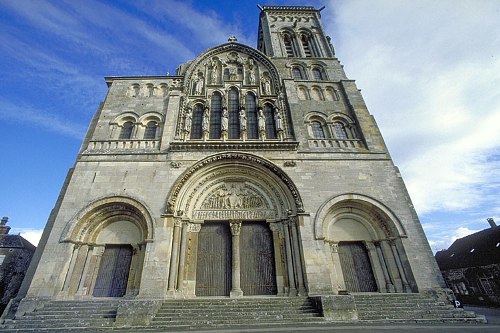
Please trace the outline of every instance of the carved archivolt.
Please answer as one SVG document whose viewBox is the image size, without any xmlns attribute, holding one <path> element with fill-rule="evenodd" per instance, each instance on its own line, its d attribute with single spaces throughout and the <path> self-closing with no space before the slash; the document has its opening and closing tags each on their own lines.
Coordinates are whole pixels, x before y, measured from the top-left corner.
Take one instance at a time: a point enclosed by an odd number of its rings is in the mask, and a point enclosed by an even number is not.
<svg viewBox="0 0 500 333">
<path fill-rule="evenodd" d="M 101 230 L 111 223 L 124 220 L 133 223 L 142 233 L 141 238 L 144 240 L 153 240 L 153 222 L 151 214 L 145 205 L 131 198 L 119 196 L 113 196 L 97 200 L 87 206 L 78 213 L 67 223 L 65 228 L 62 233 L 60 240 L 62 242 L 89 243 L 94 243 Z"/>
<path fill-rule="evenodd" d="M 204 94 L 206 85 L 217 85 L 222 84 L 222 81 L 226 82 L 241 81 L 245 85 L 259 85 L 263 94 L 267 95 L 276 94 L 280 89 L 278 72 L 275 66 L 269 60 L 266 55 L 257 50 L 244 45 L 232 42 L 211 49 L 202 54 L 196 59 L 190 65 L 185 76 L 185 93 L 188 95 L 200 95 Z"/>
<path fill-rule="evenodd" d="M 259 219 L 269 220 L 285 218 L 291 212 L 303 212 L 303 205 L 297 189 L 288 176 L 280 169 L 270 162 L 254 155 L 241 153 L 220 153 L 209 157 L 197 163 L 187 170 L 175 183 L 169 196 L 167 206 L 167 213 L 181 212 L 186 217 L 197 220 L 222 219 Z"/>
<path fill-rule="evenodd" d="M 377 201 L 369 197 L 358 194 L 345 194 L 333 198 L 324 203 L 319 209 L 314 221 L 315 235 L 315 239 L 326 239 L 328 234 L 327 231 L 330 225 L 343 218 L 346 217 L 356 220 L 363 224 L 366 228 L 373 236 L 373 240 L 397 237 L 406 237 L 406 232 L 402 224 L 389 208 Z"/>
</svg>

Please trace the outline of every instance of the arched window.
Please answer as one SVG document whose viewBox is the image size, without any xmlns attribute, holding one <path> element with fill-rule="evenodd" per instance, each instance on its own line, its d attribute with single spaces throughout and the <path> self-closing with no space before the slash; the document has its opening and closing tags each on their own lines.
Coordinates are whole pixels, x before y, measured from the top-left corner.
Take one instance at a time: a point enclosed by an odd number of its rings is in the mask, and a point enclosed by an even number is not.
<svg viewBox="0 0 500 333">
<path fill-rule="evenodd" d="M 152 140 L 156 139 L 156 136 L 158 125 L 155 121 L 149 121 L 145 129 L 144 136 L 143 138 L 146 140 Z"/>
<path fill-rule="evenodd" d="M 323 80 L 323 76 L 321 70 L 318 68 L 314 68 L 312 69 L 313 79 L 316 80 Z"/>
<path fill-rule="evenodd" d="M 269 139 L 276 139 L 277 137 L 276 128 L 275 124 L 274 111 L 272 105 L 268 104 L 265 104 L 263 110 L 265 121 L 266 138 Z"/>
<path fill-rule="evenodd" d="M 192 120 L 191 135 L 191 139 L 201 139 L 202 137 L 202 128 L 203 112 L 203 108 L 201 104 L 196 104 L 193 111 Z"/>
<path fill-rule="evenodd" d="M 120 133 L 119 138 L 120 140 L 124 140 L 131 139 L 134 126 L 134 124 L 130 121 L 128 121 L 124 123 Z"/>
<path fill-rule="evenodd" d="M 306 35 L 302 35 L 301 38 L 301 40 L 305 55 L 305 57 L 312 57 L 312 53 L 311 48 L 309 37 Z"/>
<path fill-rule="evenodd" d="M 344 124 L 343 124 L 339 122 L 335 122 L 333 125 L 333 126 L 335 130 L 335 135 L 337 139 L 348 139 L 347 131 L 346 130 Z"/>
<path fill-rule="evenodd" d="M 211 102 L 210 125 L 210 131 L 209 139 L 221 139 L 221 124 L 222 102 L 222 95 L 218 92 L 214 92 L 212 96 Z"/>
<path fill-rule="evenodd" d="M 291 37 L 287 34 L 284 34 L 283 40 L 284 42 L 286 53 L 287 57 L 293 57 L 295 56 L 294 53 L 292 41 Z"/>
<path fill-rule="evenodd" d="M 231 88 L 228 93 L 228 102 L 229 124 L 228 133 L 229 139 L 236 139 L 240 138 L 239 110 L 239 91 L 235 88 Z"/>
<path fill-rule="evenodd" d="M 247 93 L 245 103 L 245 107 L 247 119 L 247 139 L 258 139 L 258 130 L 257 111 L 255 97 L 252 93 Z"/>
<path fill-rule="evenodd" d="M 312 121 L 311 124 L 311 126 L 313 138 L 318 139 L 324 139 L 326 138 L 324 130 L 322 124 L 318 121 Z"/>
<path fill-rule="evenodd" d="M 301 69 L 298 67 L 293 67 L 292 69 L 292 73 L 293 79 L 297 80 L 301 80 L 304 79 Z"/>
</svg>

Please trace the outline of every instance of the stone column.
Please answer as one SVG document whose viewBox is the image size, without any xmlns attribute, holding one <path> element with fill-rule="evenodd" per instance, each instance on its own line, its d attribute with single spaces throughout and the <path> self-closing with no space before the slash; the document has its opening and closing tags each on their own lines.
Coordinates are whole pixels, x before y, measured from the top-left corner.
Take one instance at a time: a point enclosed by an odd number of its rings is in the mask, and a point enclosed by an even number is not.
<svg viewBox="0 0 500 333">
<path fill-rule="evenodd" d="M 180 246 L 180 255 L 178 267 L 178 272 L 177 289 L 181 291 L 184 287 L 184 274 L 185 268 L 186 254 L 188 239 L 189 223 L 185 222 L 182 225 L 181 241 Z"/>
<path fill-rule="evenodd" d="M 336 288 L 337 293 L 340 291 L 345 291 L 346 289 L 345 283 L 340 262 L 340 258 L 338 252 L 338 248 L 339 244 L 337 243 L 331 242 L 330 244 L 329 242 L 330 248 L 330 252 L 331 252 L 334 271 L 334 275 L 336 280 Z"/>
<path fill-rule="evenodd" d="M 387 291 L 386 281 L 377 252 L 377 251 L 373 242 L 366 242 L 365 244 L 367 249 L 370 260 L 373 270 L 377 285 L 380 292 L 386 293 Z"/>
<path fill-rule="evenodd" d="M 298 227 L 296 218 L 293 218 L 290 223 L 291 235 L 291 239 L 293 247 L 294 268 L 297 274 L 298 290 L 298 295 L 304 296 L 306 293 L 304 282 L 304 278 L 303 274 L 299 240 L 297 229 Z"/>
<path fill-rule="evenodd" d="M 231 221 L 230 225 L 232 237 L 232 288 L 230 292 L 230 297 L 240 297 L 244 295 L 241 289 L 240 272 L 240 245 L 239 247 L 240 237 L 241 221 Z"/>
<path fill-rule="evenodd" d="M 172 250 L 169 273 L 168 288 L 168 293 L 174 293 L 176 288 L 177 267 L 179 251 L 179 247 L 180 229 L 182 225 L 182 221 L 178 219 L 174 221 L 174 224 Z"/>
<path fill-rule="evenodd" d="M 410 287 L 400 259 L 399 254 L 397 250 L 396 245 L 394 240 L 389 241 L 389 242 L 398 270 L 401 277 L 402 282 L 403 286 L 403 291 L 406 293 L 411 293 L 411 289 Z"/>
<path fill-rule="evenodd" d="M 394 293 L 395 289 L 393 284 L 391 281 L 390 277 L 382 251 L 380 245 L 380 243 L 376 242 L 378 243 L 374 243 L 375 247 L 383 273 L 386 284 L 386 291 L 389 293 Z"/>
<path fill-rule="evenodd" d="M 390 277 L 394 284 L 395 292 L 403 292 L 403 287 L 401 278 L 398 270 L 392 250 L 389 244 L 389 240 L 381 240 L 380 243 L 381 249 L 385 259 Z"/>
<path fill-rule="evenodd" d="M 68 287 L 68 295 L 74 295 L 77 293 L 80 282 L 82 278 L 82 274 L 86 263 L 88 251 L 88 244 L 84 244 L 79 247 L 77 256 L 70 283 Z"/>
<path fill-rule="evenodd" d="M 277 296 L 281 296 L 285 295 L 284 283 L 283 268 L 283 264 L 284 258 L 282 258 L 281 243 L 282 236 L 281 223 L 269 223 L 270 230 L 272 231 L 273 239 L 274 250 L 275 262 L 276 280 L 277 286 Z"/>
<path fill-rule="evenodd" d="M 287 269 L 289 284 L 289 296 L 297 296 L 297 292 L 295 280 L 294 271 L 292 252 L 290 241 L 289 225 L 289 221 L 285 221 L 283 224 L 284 236 L 285 245 L 287 261 Z"/>
<path fill-rule="evenodd" d="M 93 246 L 89 245 L 87 247 L 87 251 L 84 265 L 83 270 L 81 275 L 81 279 L 78 288 L 76 295 L 86 295 L 88 291 L 84 288 L 85 283 L 87 278 L 87 275 L 89 267 L 93 249 Z"/>
<path fill-rule="evenodd" d="M 64 294 L 65 293 L 66 293 L 69 287 L 70 282 L 72 277 L 75 265 L 79 248 L 81 244 L 73 244 L 73 249 L 71 255 L 70 263 L 68 269 L 62 290 Z"/>
<path fill-rule="evenodd" d="M 201 229 L 202 224 L 201 223 L 190 223 L 189 226 L 189 233 L 190 231 L 188 248 L 189 256 L 186 256 L 186 262 L 189 262 L 188 271 L 187 269 L 185 280 L 186 286 L 184 290 L 184 295 L 195 296 L 196 286 L 196 273 L 197 265 L 198 243 L 198 236 Z"/>
</svg>

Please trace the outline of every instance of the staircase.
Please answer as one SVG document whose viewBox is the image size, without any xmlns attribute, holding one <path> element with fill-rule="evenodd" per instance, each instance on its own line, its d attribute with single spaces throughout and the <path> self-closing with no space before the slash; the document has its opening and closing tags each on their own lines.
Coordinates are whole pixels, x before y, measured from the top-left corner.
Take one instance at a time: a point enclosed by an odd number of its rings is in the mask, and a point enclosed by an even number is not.
<svg viewBox="0 0 500 333">
<path fill-rule="evenodd" d="M 235 328 L 243 326 L 261 327 L 294 326 L 300 326 L 311 324 L 326 323 L 319 310 L 315 308 L 307 298 L 296 297 L 292 298 L 264 297 L 260 298 L 243 298 L 237 299 L 219 298 L 183 300 L 168 300 L 164 302 L 154 317 L 149 326 L 139 327 L 133 329 L 148 330 L 168 330 L 220 328 Z"/>
<path fill-rule="evenodd" d="M 359 319 L 360 321 L 381 322 L 462 322 L 486 323 L 484 316 L 478 316 L 473 312 L 467 311 L 439 301 L 429 296 L 421 294 L 353 294 Z"/>
<path fill-rule="evenodd" d="M 43 302 L 34 311 L 25 313 L 24 316 L 18 313 L 14 319 L 6 319 L 4 323 L 0 327 L 1 332 L 45 332 L 93 329 L 100 328 L 100 329 L 113 327 L 117 311 L 118 303 L 111 300 L 95 300 L 90 301 L 47 301 Z"/>
</svg>

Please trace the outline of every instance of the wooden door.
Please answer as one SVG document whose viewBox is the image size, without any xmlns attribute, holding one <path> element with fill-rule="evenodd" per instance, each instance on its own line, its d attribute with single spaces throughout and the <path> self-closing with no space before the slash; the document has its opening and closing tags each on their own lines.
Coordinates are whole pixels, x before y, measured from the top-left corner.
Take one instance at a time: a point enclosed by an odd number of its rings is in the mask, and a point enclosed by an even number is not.
<svg viewBox="0 0 500 333">
<path fill-rule="evenodd" d="M 347 290 L 353 292 L 370 292 L 377 291 L 376 283 L 366 248 L 362 242 L 341 242 L 339 245 L 339 256 L 344 279 Z"/>
<path fill-rule="evenodd" d="M 121 297 L 125 295 L 130 269 L 130 265 L 133 251 L 131 245 L 106 245 L 103 255 L 101 259 L 98 273 L 93 293 L 93 296 L 100 297 Z"/>
<path fill-rule="evenodd" d="M 196 290 L 195 292 L 197 296 L 229 296 L 231 288 L 231 253 L 232 249 L 231 244 L 231 234 L 228 222 L 204 222 L 199 233 L 197 258 L 196 281 Z"/>
<path fill-rule="evenodd" d="M 243 222 L 241 227 L 240 240 L 241 276 L 241 287 L 244 295 L 275 295 L 277 292 L 274 251 L 272 234 L 266 222 Z"/>
</svg>

